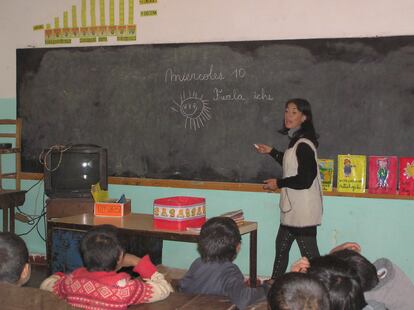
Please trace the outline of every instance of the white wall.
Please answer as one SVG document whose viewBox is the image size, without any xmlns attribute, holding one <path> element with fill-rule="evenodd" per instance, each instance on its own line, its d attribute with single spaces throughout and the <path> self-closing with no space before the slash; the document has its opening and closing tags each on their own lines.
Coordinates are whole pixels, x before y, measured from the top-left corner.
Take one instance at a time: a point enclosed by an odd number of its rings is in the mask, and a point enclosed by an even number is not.
<svg viewBox="0 0 414 310">
<path fill-rule="evenodd" d="M 346 37 L 406 35 L 413 34 L 412 21 L 414 14 L 414 0 L 400 0 L 396 1 L 384 0 L 299 0 L 293 1 L 281 0 L 159 0 L 156 5 L 137 5 L 135 12 L 135 19 L 138 29 L 136 43 L 196 42 L 215 41 L 255 40 Z M 16 96 L 15 81 L 16 77 L 15 66 L 15 49 L 27 47 L 44 47 L 43 31 L 33 31 L 33 25 L 50 23 L 53 25 L 54 16 L 59 16 L 62 24 L 63 10 L 68 10 L 70 15 L 71 6 L 76 5 L 78 9 L 78 21 L 80 18 L 81 0 L 0 0 L 0 98 L 12 98 Z M 139 17 L 139 9 L 157 9 L 157 17 Z M 97 11 L 97 21 L 99 21 L 99 0 L 95 0 Z M 119 44 L 111 40 L 107 44 Z M 118 0 L 114 0 L 117 9 Z M 114 13 L 117 22 L 118 13 Z M 104 0 L 108 7 L 109 0 Z M 109 9 L 105 8 L 107 17 Z M 129 0 L 125 0 L 126 8 Z M 86 0 L 89 7 L 90 0 Z M 133 0 L 137 4 L 139 0 Z"/>
</svg>

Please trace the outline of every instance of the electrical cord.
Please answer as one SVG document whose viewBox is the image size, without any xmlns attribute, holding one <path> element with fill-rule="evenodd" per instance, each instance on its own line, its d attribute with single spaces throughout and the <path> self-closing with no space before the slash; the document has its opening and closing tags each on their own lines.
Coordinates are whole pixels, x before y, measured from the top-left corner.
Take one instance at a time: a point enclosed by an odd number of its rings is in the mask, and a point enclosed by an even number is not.
<svg viewBox="0 0 414 310">
<path fill-rule="evenodd" d="M 59 168 L 62 161 L 63 155 L 63 153 L 72 148 L 72 144 L 68 144 L 70 145 L 54 145 L 45 151 L 45 150 L 42 151 L 39 156 L 39 162 L 43 165 L 45 169 L 51 172 L 55 171 Z M 52 151 L 56 151 L 60 152 L 59 162 L 57 163 L 56 167 L 52 168 L 48 167 L 47 159 L 49 155 Z"/>
<path fill-rule="evenodd" d="M 42 181 L 44 180 L 44 176 L 43 175 L 41 179 L 40 179 L 33 185 L 27 190 L 25 191 L 28 192 L 31 190 Z"/>
<path fill-rule="evenodd" d="M 43 216 L 44 217 L 46 214 L 46 212 L 42 212 L 42 214 L 38 216 L 38 217 L 35 224 L 33 225 L 32 226 L 27 232 L 20 234 L 18 234 L 18 236 L 22 236 L 27 235 L 31 232 L 37 227 L 39 223 Z M 41 238 L 45 241 L 45 240 L 42 236 Z"/>
<path fill-rule="evenodd" d="M 37 215 L 29 214 L 20 209 L 20 206 L 17 206 L 16 208 L 18 212 L 19 213 L 25 217 L 26 217 L 28 221 L 26 223 L 29 225 L 34 225 L 36 220 L 37 220 L 40 215 L 39 216 Z M 43 177 L 33 185 L 27 190 L 26 189 L 26 194 L 29 192 L 36 186 L 45 178 Z M 36 204 L 37 206 L 37 203 Z M 43 204 L 44 206 L 44 203 Z"/>
<path fill-rule="evenodd" d="M 27 220 L 26 224 L 30 226 L 32 226 L 29 230 L 24 233 L 20 234 L 17 235 L 21 236 L 26 235 L 30 233 L 36 228 L 36 230 L 40 238 L 44 241 L 46 241 L 44 236 L 40 233 L 39 228 L 39 224 L 42 218 L 43 218 L 45 227 L 46 230 L 45 215 L 46 215 L 45 208 L 45 193 L 43 192 L 42 210 L 41 211 L 39 215 L 32 215 L 28 214 L 20 209 L 20 206 L 17 207 L 18 212 L 28 219 Z M 26 195 L 29 192 L 42 181 L 43 181 L 44 177 L 43 177 L 39 180 L 26 191 Z M 36 200 L 35 204 L 37 207 L 37 197 Z"/>
<path fill-rule="evenodd" d="M 45 169 L 51 172 L 56 171 L 60 166 L 63 157 L 63 153 L 72 148 L 72 144 L 67 145 L 53 145 L 48 149 L 41 152 L 39 156 L 39 162 L 43 165 Z M 24 212 L 17 206 L 17 211 L 27 218 L 28 221 L 26 222 L 31 228 L 27 231 L 21 234 L 17 234 L 20 236 L 28 235 L 30 233 L 35 229 L 40 238 L 44 241 L 46 241 L 45 237 L 46 235 L 46 212 L 45 197 L 45 193 L 43 190 L 43 199 L 42 203 L 43 207 L 39 215 L 30 215 Z M 59 160 L 56 167 L 49 167 L 47 160 L 49 154 L 54 151 L 60 152 Z M 44 180 L 44 176 L 29 188 L 26 192 L 27 193 L 30 191 L 42 181 Z M 39 222 L 43 219 L 44 228 L 45 230 L 43 236 L 39 229 Z M 37 206 L 37 197 L 35 205 Z"/>
<path fill-rule="evenodd" d="M 46 242 L 47 229 L 46 218 L 46 210 L 45 197 L 45 193 L 43 193 L 43 202 L 42 200 L 43 206 L 42 213 L 44 214 L 42 218 L 43 218 L 44 232 L 43 237 L 39 230 L 39 226 L 37 224 L 36 229 L 38 234 L 41 239 Z"/>
<path fill-rule="evenodd" d="M 27 235 L 30 233 L 31 233 L 35 228 L 37 233 L 42 240 L 46 242 L 45 235 L 46 237 L 46 208 L 44 200 L 45 195 L 43 195 L 43 205 L 42 209 L 41 214 L 35 217 L 33 217 L 29 215 L 30 219 L 30 223 L 28 222 L 29 225 L 32 226 L 29 230 L 24 233 L 20 234 L 17 235 L 22 236 Z M 39 224 L 42 219 L 43 218 L 45 231 L 44 237 L 39 230 Z"/>
</svg>

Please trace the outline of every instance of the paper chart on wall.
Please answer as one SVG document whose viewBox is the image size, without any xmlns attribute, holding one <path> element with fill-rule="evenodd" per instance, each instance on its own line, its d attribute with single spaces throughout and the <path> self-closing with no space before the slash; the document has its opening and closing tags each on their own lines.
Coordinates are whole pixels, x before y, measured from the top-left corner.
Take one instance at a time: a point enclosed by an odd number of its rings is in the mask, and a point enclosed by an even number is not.
<svg viewBox="0 0 414 310">
<path fill-rule="evenodd" d="M 45 45 L 62 44 L 71 44 L 76 42 L 83 43 L 106 42 L 112 37 L 119 41 L 136 41 L 137 37 L 137 20 L 136 11 L 139 11 L 138 15 L 141 17 L 157 16 L 156 4 L 158 0 L 141 0 L 137 1 L 131 0 L 81 0 L 80 7 L 75 4 L 63 12 L 61 16 L 51 17 L 52 23 L 38 24 L 33 26 L 33 31 L 44 31 Z"/>
</svg>

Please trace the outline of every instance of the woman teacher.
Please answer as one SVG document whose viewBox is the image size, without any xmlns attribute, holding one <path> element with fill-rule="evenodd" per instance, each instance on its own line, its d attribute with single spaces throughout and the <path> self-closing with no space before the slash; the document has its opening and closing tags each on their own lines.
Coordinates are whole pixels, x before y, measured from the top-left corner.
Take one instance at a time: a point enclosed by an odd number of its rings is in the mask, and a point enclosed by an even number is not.
<svg viewBox="0 0 414 310">
<path fill-rule="evenodd" d="M 280 189 L 280 224 L 276 240 L 276 253 L 272 275 L 272 280 L 285 273 L 288 265 L 290 248 L 295 239 L 302 255 L 310 259 L 320 255 L 317 244 L 317 226 L 321 224 L 322 214 L 322 191 L 320 183 L 317 154 L 318 138 L 314 128 L 310 103 L 306 99 L 289 99 L 285 106 L 283 127 L 279 132 L 290 137 L 290 142 L 288 148 L 284 153 L 264 144 L 255 144 L 257 151 L 262 154 L 269 154 L 282 165 L 283 174 L 282 178 L 265 180 L 264 188 L 270 190 Z"/>
</svg>

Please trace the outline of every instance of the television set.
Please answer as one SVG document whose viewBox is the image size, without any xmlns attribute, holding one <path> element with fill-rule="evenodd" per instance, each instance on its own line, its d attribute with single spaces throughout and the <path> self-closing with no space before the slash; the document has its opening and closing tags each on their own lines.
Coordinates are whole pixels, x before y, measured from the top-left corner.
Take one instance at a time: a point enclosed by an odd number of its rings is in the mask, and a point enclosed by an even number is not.
<svg viewBox="0 0 414 310">
<path fill-rule="evenodd" d="M 74 146 L 56 147 L 43 151 L 44 157 L 44 186 L 46 195 L 52 198 L 79 198 L 83 197 L 87 198 L 92 197 L 91 192 L 91 186 L 99 182 L 101 189 L 106 190 L 108 186 L 107 175 L 107 149 L 94 145 L 72 145 Z"/>
</svg>

